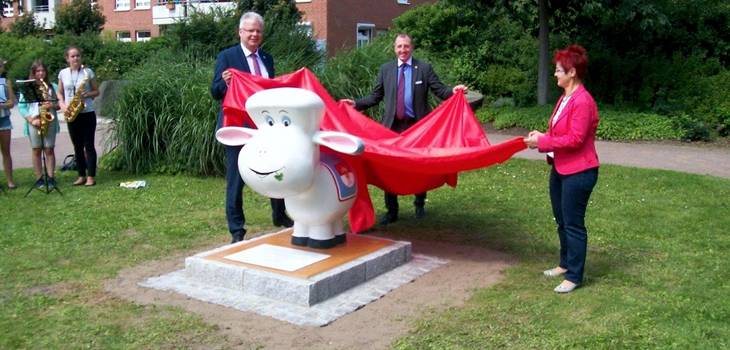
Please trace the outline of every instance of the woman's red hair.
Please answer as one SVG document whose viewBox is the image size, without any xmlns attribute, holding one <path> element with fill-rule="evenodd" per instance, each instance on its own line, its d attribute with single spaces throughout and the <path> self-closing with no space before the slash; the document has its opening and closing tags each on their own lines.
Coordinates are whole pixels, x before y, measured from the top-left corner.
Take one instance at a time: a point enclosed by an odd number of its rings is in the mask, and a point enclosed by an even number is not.
<svg viewBox="0 0 730 350">
<path fill-rule="evenodd" d="M 556 51 L 553 58 L 553 62 L 557 64 L 559 63 L 567 73 L 571 69 L 575 69 L 577 78 L 582 80 L 585 75 L 587 67 L 588 59 L 586 50 L 581 46 L 573 43 L 564 49 Z"/>
</svg>

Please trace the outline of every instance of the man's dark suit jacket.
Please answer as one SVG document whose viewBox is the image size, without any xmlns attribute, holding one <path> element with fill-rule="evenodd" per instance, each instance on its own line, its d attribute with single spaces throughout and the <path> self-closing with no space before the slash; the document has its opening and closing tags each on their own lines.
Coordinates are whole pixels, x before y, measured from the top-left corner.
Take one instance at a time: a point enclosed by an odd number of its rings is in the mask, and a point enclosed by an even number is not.
<svg viewBox="0 0 730 350">
<path fill-rule="evenodd" d="M 250 73 L 253 68 L 249 68 L 247 59 L 244 55 L 244 53 L 240 43 L 221 51 L 217 57 L 212 84 L 210 90 L 212 97 L 217 100 L 223 100 L 227 91 L 227 86 L 221 75 L 226 70 L 230 68 L 236 69 L 245 72 Z M 267 53 L 259 49 L 257 53 L 269 74 L 270 79 L 275 76 L 273 57 Z M 218 127 L 222 126 L 222 107 L 218 116 Z"/>
<path fill-rule="evenodd" d="M 429 89 L 438 97 L 443 100 L 448 98 L 453 94 L 451 88 L 443 84 L 433 70 L 431 65 L 425 62 L 412 58 L 412 75 L 411 88 L 413 99 L 413 107 L 414 117 L 419 120 L 428 114 L 431 110 L 428 104 L 427 94 Z M 355 108 L 359 110 L 363 110 L 373 106 L 384 100 L 385 104 L 385 114 L 383 115 L 381 123 L 386 127 L 391 128 L 396 114 L 396 102 L 398 71 L 398 59 L 384 64 L 380 68 L 375 87 L 370 95 L 359 99 L 355 101 Z"/>
</svg>

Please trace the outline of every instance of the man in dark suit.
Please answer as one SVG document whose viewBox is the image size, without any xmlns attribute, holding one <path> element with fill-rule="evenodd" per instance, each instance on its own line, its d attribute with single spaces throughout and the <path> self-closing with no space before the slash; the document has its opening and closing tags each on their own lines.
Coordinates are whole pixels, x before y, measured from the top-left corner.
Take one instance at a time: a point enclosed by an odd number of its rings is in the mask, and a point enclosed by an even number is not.
<svg viewBox="0 0 730 350">
<path fill-rule="evenodd" d="M 393 61 L 383 64 L 380 68 L 375 87 L 370 95 L 356 100 L 345 99 L 341 100 L 352 105 L 359 110 L 363 110 L 375 105 L 384 100 L 385 110 L 381 123 L 392 130 L 400 133 L 404 131 L 428 114 L 431 110 L 428 104 L 428 90 L 442 100 L 449 98 L 454 93 L 459 92 L 464 93 L 468 88 L 462 84 L 451 88 L 443 84 L 433 70 L 430 64 L 416 59 L 412 57 L 413 48 L 410 36 L 406 34 L 398 34 L 394 43 L 394 49 L 397 59 Z M 385 201 L 387 212 L 380 222 L 383 226 L 398 220 L 398 200 L 397 195 L 385 192 Z M 425 208 L 426 192 L 415 195 L 415 215 L 418 220 L 425 216 Z M 402 85 L 401 81 L 407 82 Z"/>
<path fill-rule="evenodd" d="M 271 56 L 259 48 L 263 40 L 264 22 L 262 16 L 254 12 L 247 12 L 242 15 L 239 24 L 240 44 L 235 45 L 220 52 L 217 58 L 213 80 L 210 91 L 214 99 L 221 100 L 225 97 L 232 74 L 228 69 L 235 69 L 268 78 L 274 78 L 274 62 Z M 244 183 L 239 173 L 237 162 L 239 153 L 243 146 L 225 146 L 226 160 L 226 185 L 226 216 L 229 230 L 232 236 L 232 244 L 242 240 L 246 232 L 244 227 L 245 219 L 242 202 L 242 191 Z M 284 199 L 271 199 L 273 225 L 278 226 L 291 227 L 294 223 L 285 213 Z M 218 116 L 218 128 L 222 127 L 223 112 L 221 107 Z"/>
</svg>

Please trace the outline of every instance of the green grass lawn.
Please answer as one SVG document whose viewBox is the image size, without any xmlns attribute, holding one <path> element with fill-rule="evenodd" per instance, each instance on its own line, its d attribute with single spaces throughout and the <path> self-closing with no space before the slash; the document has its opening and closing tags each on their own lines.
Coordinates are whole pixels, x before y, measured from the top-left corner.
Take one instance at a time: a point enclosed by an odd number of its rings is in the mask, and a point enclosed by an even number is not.
<svg viewBox="0 0 730 350">
<path fill-rule="evenodd" d="M 464 244 L 508 252 L 518 258 L 519 263 L 507 271 L 504 281 L 491 288 L 477 289 L 466 305 L 414 320 L 414 331 L 396 342 L 393 347 L 405 349 L 481 348 L 727 348 L 730 344 L 730 303 L 726 302 L 730 292 L 730 234 L 730 180 L 702 176 L 604 165 L 588 210 L 589 247 L 585 286 L 568 295 L 557 295 L 551 290 L 560 281 L 543 278 L 541 271 L 557 263 L 558 244 L 547 196 L 547 167 L 543 162 L 514 159 L 505 164 L 463 174 L 457 189 L 443 188 L 429 193 L 428 218 L 418 222 L 411 219 L 411 197 L 400 200 L 404 219 L 388 228 L 388 234 L 400 239 L 415 239 Z M 109 296 L 103 290 L 103 281 L 114 277 L 121 269 L 183 251 L 187 251 L 228 241 L 223 209 L 224 179 L 152 175 L 139 176 L 102 172 L 95 188 L 71 187 L 72 173 L 60 176 L 64 196 L 35 192 L 24 199 L 24 185 L 30 184 L 32 175 L 26 168 L 15 173 L 21 188 L 0 196 L 0 348 L 186 348 L 225 346 L 227 340 L 198 316 L 173 307 L 138 306 Z M 271 229 L 268 200 L 246 190 L 245 204 L 250 233 Z M 146 179 L 149 187 L 138 190 L 119 189 L 119 181 Z M 382 193 L 371 188 L 378 213 L 382 213 Z"/>
</svg>

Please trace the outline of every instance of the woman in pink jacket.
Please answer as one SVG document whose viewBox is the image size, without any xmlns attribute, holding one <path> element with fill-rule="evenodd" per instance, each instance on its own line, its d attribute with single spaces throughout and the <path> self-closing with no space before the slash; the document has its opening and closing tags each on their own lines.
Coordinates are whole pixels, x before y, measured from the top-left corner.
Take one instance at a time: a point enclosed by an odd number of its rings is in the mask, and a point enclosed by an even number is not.
<svg viewBox="0 0 730 350">
<path fill-rule="evenodd" d="M 599 119 L 596 102 L 582 84 L 588 62 L 585 48 L 578 45 L 571 45 L 555 53 L 554 60 L 556 67 L 554 75 L 559 86 L 564 89 L 564 93 L 560 98 L 550 118 L 548 132 L 531 131 L 524 141 L 531 148 L 547 153 L 547 160 L 552 166 L 549 182 L 550 196 L 560 242 L 560 261 L 557 267 L 544 271 L 544 275 L 551 277 L 564 276 L 564 281 L 553 290 L 559 293 L 569 293 L 582 284 L 587 246 L 587 232 L 584 222 L 585 212 L 593 189 L 597 181 L 599 163 L 594 142 Z"/>
</svg>

